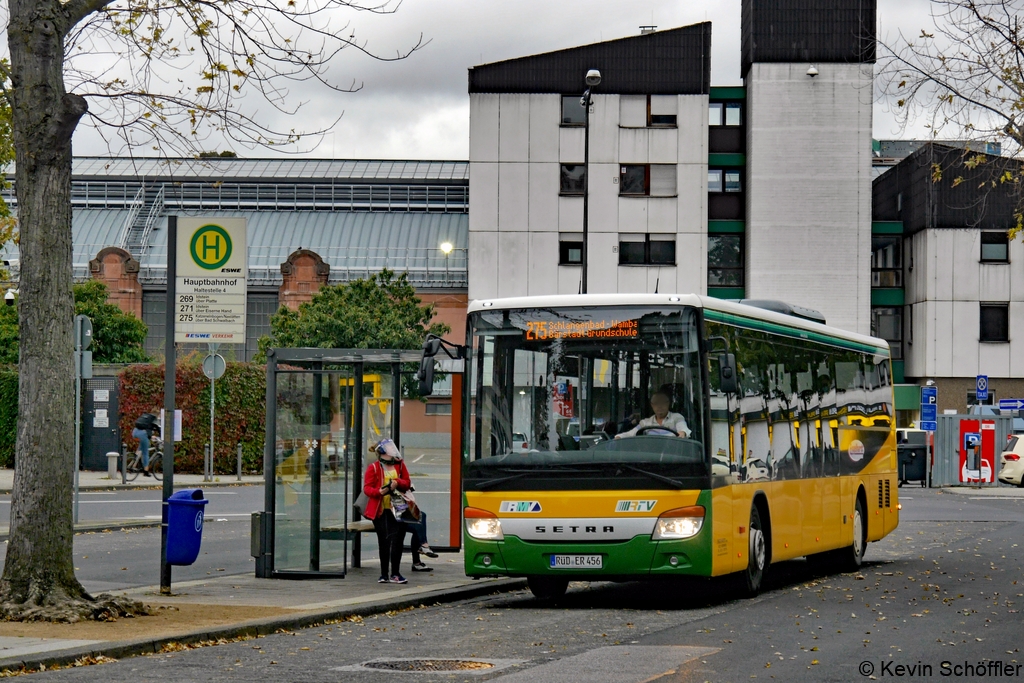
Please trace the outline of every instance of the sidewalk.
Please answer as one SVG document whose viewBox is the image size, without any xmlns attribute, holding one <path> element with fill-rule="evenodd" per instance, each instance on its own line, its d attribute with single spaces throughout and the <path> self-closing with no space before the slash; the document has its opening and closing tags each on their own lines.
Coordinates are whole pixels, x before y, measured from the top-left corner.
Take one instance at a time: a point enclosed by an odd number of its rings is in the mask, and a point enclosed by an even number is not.
<svg viewBox="0 0 1024 683">
<path fill-rule="evenodd" d="M 80 490 L 110 489 L 137 489 L 158 488 L 162 487 L 162 482 L 140 475 L 134 480 L 122 486 L 120 477 L 113 480 L 109 479 L 106 472 L 82 471 L 79 476 L 79 482 Z M 263 475 L 243 475 L 240 483 L 235 474 L 214 476 L 214 482 L 203 482 L 203 475 L 174 473 L 174 488 L 205 488 L 244 485 L 263 485 L 264 481 Z M 0 469 L 0 494 L 9 494 L 13 486 L 14 469 Z"/>
<path fill-rule="evenodd" d="M 944 487 L 938 490 L 945 493 L 978 497 L 1019 498 L 1024 498 L 1024 488 L 1013 487 L 1002 485 L 997 486 L 958 486 Z"/>
<path fill-rule="evenodd" d="M 434 572 L 407 573 L 409 584 L 377 584 L 379 569 L 375 561 L 360 569 L 350 569 L 345 579 L 325 580 L 256 579 L 252 574 L 225 576 L 172 584 L 173 596 L 161 596 L 157 585 L 114 592 L 146 603 L 152 609 L 152 616 L 114 621 L 64 624 L 0 622 L 0 672 L 11 670 L 36 670 L 66 665 L 81 659 L 100 656 L 117 658 L 182 649 L 186 646 L 211 641 L 249 638 L 335 620 L 452 601 L 526 586 L 523 579 L 469 579 L 464 573 L 462 554 L 443 554 L 433 562 Z"/>
</svg>

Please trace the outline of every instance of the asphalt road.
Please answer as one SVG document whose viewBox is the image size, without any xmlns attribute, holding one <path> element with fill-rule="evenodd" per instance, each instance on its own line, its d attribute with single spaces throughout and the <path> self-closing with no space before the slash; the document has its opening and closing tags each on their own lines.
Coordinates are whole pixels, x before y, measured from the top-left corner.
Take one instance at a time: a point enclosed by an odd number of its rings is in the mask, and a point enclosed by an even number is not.
<svg viewBox="0 0 1024 683">
<path fill-rule="evenodd" d="M 505 676 L 505 682 L 639 683 L 643 681 L 851 681 L 893 678 L 920 680 L 1003 679 L 993 674 L 998 662 L 1023 676 L 1021 607 L 1024 603 L 1024 499 L 973 498 L 924 490 L 904 490 L 902 523 L 895 533 L 869 547 L 866 564 L 858 573 L 818 576 L 801 559 L 773 566 L 765 593 L 753 600 L 736 599 L 729 581 L 706 581 L 573 584 L 566 599 L 556 606 L 537 603 L 528 592 L 502 594 L 185 652 L 129 659 L 110 664 L 34 675 L 39 680 L 227 681 L 234 680 L 328 681 L 439 680 L 438 674 L 397 674 L 361 668 L 362 663 L 383 658 L 478 658 L 498 660 L 492 669 L 444 674 L 447 681 L 481 681 Z M 962 668 L 966 665 L 985 667 L 985 676 Z"/>
</svg>

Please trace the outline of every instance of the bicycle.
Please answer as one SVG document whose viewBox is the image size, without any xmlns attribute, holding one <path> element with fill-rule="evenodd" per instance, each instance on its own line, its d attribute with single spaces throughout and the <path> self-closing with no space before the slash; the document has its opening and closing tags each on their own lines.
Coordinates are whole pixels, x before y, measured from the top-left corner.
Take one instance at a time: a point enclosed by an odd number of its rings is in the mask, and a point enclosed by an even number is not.
<svg viewBox="0 0 1024 683">
<path fill-rule="evenodd" d="M 159 436 L 151 436 L 149 465 L 150 472 L 156 481 L 162 481 L 162 471 L 163 443 Z M 133 458 L 128 463 L 126 474 L 126 480 L 130 481 L 134 481 L 143 470 L 141 448 L 136 450 Z"/>
</svg>

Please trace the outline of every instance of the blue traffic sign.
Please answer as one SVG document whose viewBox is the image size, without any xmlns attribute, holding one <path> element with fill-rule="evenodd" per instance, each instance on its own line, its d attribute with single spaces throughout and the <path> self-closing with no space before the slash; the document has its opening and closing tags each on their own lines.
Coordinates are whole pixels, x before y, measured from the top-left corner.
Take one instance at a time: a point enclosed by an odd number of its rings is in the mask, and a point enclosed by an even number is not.
<svg viewBox="0 0 1024 683">
<path fill-rule="evenodd" d="M 999 404 L 999 410 L 1024 410 L 1024 399 L 1000 399 Z"/>
<path fill-rule="evenodd" d="M 937 427 L 937 387 L 933 386 L 925 386 L 921 388 L 920 428 L 927 431 L 936 431 Z"/>
<path fill-rule="evenodd" d="M 976 379 L 976 399 L 979 401 L 983 401 L 988 400 L 988 377 L 984 375 L 978 375 Z"/>
</svg>

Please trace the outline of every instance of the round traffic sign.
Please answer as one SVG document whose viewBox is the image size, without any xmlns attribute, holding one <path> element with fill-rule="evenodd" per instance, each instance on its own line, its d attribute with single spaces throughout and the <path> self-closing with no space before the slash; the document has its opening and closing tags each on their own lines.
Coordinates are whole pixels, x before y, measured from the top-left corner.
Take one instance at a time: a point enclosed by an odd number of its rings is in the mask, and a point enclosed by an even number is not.
<svg viewBox="0 0 1024 683">
<path fill-rule="evenodd" d="M 203 363 L 203 372 L 206 377 L 215 380 L 220 378 L 224 373 L 226 369 L 226 363 L 224 358 L 218 354 L 212 354 L 205 357 Z"/>
<path fill-rule="evenodd" d="M 210 224 L 200 228 L 194 233 L 190 242 L 190 254 L 194 262 L 200 267 L 207 270 L 214 270 L 225 265 L 231 257 L 232 249 L 232 241 L 228 232 L 221 226 Z"/>
</svg>

